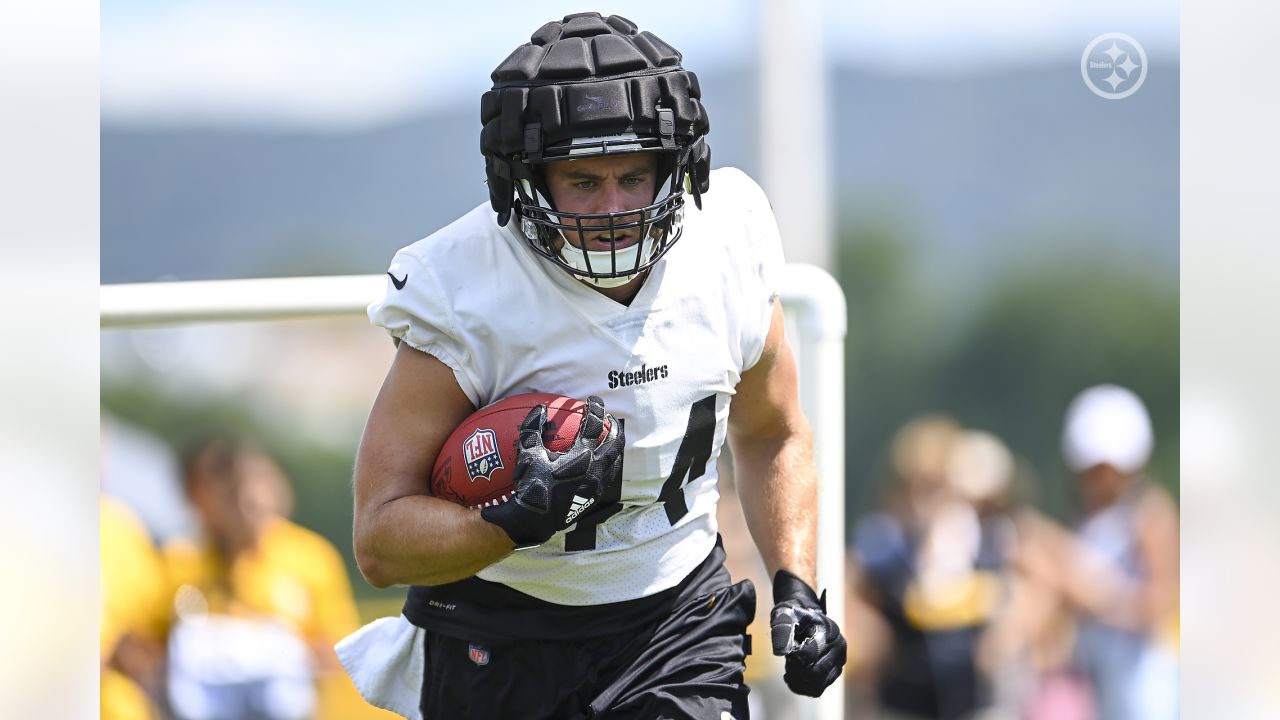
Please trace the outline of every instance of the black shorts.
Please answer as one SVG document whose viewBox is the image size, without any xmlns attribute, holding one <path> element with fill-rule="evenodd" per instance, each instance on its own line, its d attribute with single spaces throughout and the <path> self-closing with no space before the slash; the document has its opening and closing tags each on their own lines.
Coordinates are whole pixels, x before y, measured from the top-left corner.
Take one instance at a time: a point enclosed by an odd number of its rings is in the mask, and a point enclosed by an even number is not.
<svg viewBox="0 0 1280 720">
<path fill-rule="evenodd" d="M 448 634 L 429 628 L 425 645 L 425 668 L 420 707 L 426 720 L 461 718 L 632 718 L 648 720 L 664 718 L 748 718 L 747 689 L 743 678 L 745 658 L 751 651 L 746 629 L 755 613 L 755 588 L 749 580 L 732 585 L 723 564 L 723 552 L 718 546 L 706 563 L 678 588 L 661 617 L 620 632 L 573 639 L 471 640 L 450 627 Z"/>
</svg>

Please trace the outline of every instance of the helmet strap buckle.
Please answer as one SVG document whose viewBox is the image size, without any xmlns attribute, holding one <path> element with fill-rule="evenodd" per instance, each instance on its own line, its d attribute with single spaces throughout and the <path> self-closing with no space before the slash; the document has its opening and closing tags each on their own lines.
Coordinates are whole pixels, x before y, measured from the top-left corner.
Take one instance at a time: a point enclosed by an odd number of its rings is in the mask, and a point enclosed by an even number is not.
<svg viewBox="0 0 1280 720">
<path fill-rule="evenodd" d="M 524 133 L 524 145 L 526 157 L 528 162 L 535 163 L 541 162 L 543 158 L 543 145 L 542 126 L 540 122 L 532 122 L 526 125 Z"/>
<path fill-rule="evenodd" d="M 664 108 L 658 105 L 657 110 L 657 119 L 658 133 L 664 150 L 674 150 L 676 146 L 674 135 L 675 128 L 674 111 L 669 108 Z"/>
</svg>

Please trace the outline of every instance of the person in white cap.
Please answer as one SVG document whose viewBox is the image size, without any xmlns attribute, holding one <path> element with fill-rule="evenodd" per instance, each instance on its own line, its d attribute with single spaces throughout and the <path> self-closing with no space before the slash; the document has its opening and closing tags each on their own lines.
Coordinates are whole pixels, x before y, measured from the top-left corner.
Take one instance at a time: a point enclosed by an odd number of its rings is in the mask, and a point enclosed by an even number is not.
<svg viewBox="0 0 1280 720">
<path fill-rule="evenodd" d="M 1062 440 L 1063 459 L 1075 475 L 1086 516 L 1078 529 L 1078 556 L 1067 593 L 1082 611 L 1077 651 L 1094 684 L 1100 720 L 1177 717 L 1176 633 L 1178 598 L 1178 510 L 1167 492 L 1146 477 L 1146 468 L 1154 443 L 1151 422 L 1144 404 L 1132 391 L 1115 385 L 1099 385 L 1084 390 L 1068 405 Z"/>
</svg>

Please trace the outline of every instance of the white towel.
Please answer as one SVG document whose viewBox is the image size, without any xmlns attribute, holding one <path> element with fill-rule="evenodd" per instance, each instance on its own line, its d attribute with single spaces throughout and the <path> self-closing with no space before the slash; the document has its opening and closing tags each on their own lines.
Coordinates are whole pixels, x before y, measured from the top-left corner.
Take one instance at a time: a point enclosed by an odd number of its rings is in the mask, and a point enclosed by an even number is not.
<svg viewBox="0 0 1280 720">
<path fill-rule="evenodd" d="M 410 720 L 423 720 L 419 705 L 424 677 L 424 650 L 425 632 L 401 616 L 375 620 L 338 642 L 335 647 L 340 662 L 365 700 L 372 705 L 398 714 Z"/>
</svg>

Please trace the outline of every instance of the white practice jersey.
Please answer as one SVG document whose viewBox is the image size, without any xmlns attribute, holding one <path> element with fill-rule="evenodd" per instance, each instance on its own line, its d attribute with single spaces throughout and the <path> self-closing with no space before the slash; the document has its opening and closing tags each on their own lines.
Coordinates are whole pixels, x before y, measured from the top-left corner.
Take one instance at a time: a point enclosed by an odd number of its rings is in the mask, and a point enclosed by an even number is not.
<svg viewBox="0 0 1280 720">
<path fill-rule="evenodd" d="M 730 403 L 742 374 L 759 359 L 769 326 L 783 258 L 776 222 L 766 197 L 756 183 L 738 169 L 716 169 L 700 212 L 688 196 L 682 238 L 655 266 L 629 307 L 611 300 L 538 255 L 518 233 L 519 218 L 500 228 L 487 202 L 432 235 L 399 251 L 392 261 L 385 296 L 368 308 L 371 320 L 411 346 L 435 356 L 451 368 L 460 386 L 477 408 L 516 394 L 539 391 L 582 399 L 598 394 L 610 414 L 625 420 L 626 440 L 620 510 L 595 526 L 578 523 L 537 548 L 519 551 L 477 574 L 553 604 L 590 605 L 637 599 L 673 587 L 706 558 L 716 540 L 717 459 L 725 439 Z"/>
</svg>

